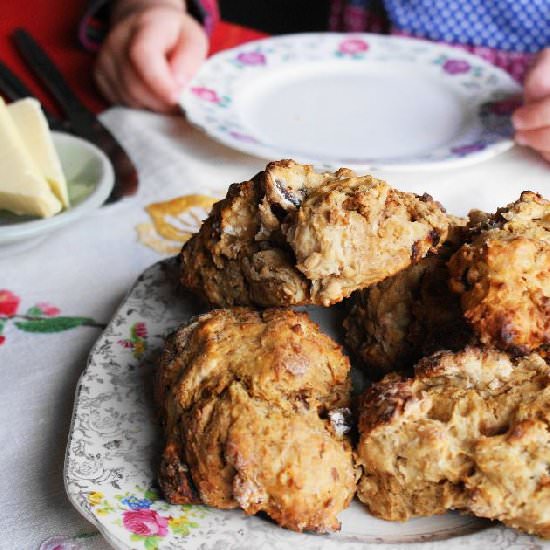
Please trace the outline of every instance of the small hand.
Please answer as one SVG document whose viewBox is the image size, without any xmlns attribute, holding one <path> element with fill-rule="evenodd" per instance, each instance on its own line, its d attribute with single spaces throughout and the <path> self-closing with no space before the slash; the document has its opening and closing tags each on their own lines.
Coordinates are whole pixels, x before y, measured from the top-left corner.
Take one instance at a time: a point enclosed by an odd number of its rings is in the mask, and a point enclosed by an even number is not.
<svg viewBox="0 0 550 550">
<path fill-rule="evenodd" d="M 513 121 L 516 131 L 515 138 L 517 143 L 529 146 L 540 153 L 544 158 L 550 162 L 550 48 L 545 48 L 539 55 L 533 67 L 527 76 L 524 86 L 524 105 L 515 111 Z"/>
<path fill-rule="evenodd" d="M 105 42 L 98 56 L 95 74 L 97 84 L 101 91 L 112 103 L 161 112 L 168 112 L 172 110 L 182 89 L 190 80 L 206 57 L 208 46 L 208 39 L 203 29 L 184 9 L 182 0 L 175 3 L 169 1 L 156 3 L 148 2 L 135 4 L 116 21 Z"/>
</svg>

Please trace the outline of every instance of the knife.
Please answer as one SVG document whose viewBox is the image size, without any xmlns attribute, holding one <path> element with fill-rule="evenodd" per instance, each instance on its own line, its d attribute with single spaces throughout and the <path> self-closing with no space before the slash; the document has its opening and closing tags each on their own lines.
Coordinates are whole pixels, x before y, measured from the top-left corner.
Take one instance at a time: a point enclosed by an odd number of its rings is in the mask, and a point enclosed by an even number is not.
<svg viewBox="0 0 550 550">
<path fill-rule="evenodd" d="M 66 116 L 70 123 L 73 133 L 93 143 L 101 149 L 111 161 L 115 174 L 115 184 L 107 203 L 112 203 L 123 197 L 136 194 L 138 184 L 137 171 L 131 159 L 111 133 L 98 119 L 92 111 L 85 107 L 70 88 L 57 67 L 45 52 L 28 32 L 22 28 L 18 28 L 13 32 L 12 37 L 17 50 L 29 68 L 44 85 L 56 101 Z"/>
<path fill-rule="evenodd" d="M 0 91 L 8 100 L 15 101 L 28 97 L 32 97 L 34 95 L 25 85 L 5 64 L 0 61 Z M 68 132 L 72 132 L 67 121 L 62 120 L 56 116 L 43 105 L 40 105 L 48 121 L 48 124 L 51 129 Z"/>
</svg>

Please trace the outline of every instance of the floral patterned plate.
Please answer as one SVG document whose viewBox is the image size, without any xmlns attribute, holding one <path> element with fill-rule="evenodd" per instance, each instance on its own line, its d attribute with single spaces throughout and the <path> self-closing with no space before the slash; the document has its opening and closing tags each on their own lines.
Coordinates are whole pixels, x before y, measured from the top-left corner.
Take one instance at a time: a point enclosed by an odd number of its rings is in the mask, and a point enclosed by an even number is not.
<svg viewBox="0 0 550 550">
<path fill-rule="evenodd" d="M 511 148 L 513 134 L 510 118 L 521 89 L 509 75 L 480 58 L 450 47 L 410 38 L 365 34 L 352 35 L 323 33 L 281 36 L 252 42 L 210 57 L 181 97 L 181 105 L 189 120 L 217 140 L 233 148 L 267 159 L 290 158 L 332 169 L 345 166 L 361 170 L 372 169 L 400 170 L 423 169 L 476 162 Z"/>
<path fill-rule="evenodd" d="M 341 514 L 342 531 L 326 536 L 293 533 L 259 517 L 248 517 L 239 510 L 225 511 L 199 506 L 171 506 L 163 500 L 157 489 L 156 472 L 161 436 L 158 429 L 151 395 L 152 375 L 164 335 L 199 311 L 193 298 L 177 291 L 177 263 L 173 259 L 155 264 L 141 276 L 92 350 L 87 367 L 81 377 L 76 392 L 75 406 L 65 462 L 65 483 L 69 499 L 84 517 L 96 525 L 108 542 L 116 549 L 170 549 L 205 550 L 217 548 L 228 550 L 299 548 L 303 550 L 352 550 L 376 548 L 380 542 L 392 543 L 392 548 L 415 548 L 411 542 L 447 539 L 446 548 L 469 547 L 509 548 L 510 543 L 536 541 L 500 526 L 489 528 L 489 522 L 453 513 L 401 523 L 384 522 L 369 515 L 358 501 Z M 309 314 L 333 337 L 338 337 L 337 311 L 312 308 Z"/>
</svg>

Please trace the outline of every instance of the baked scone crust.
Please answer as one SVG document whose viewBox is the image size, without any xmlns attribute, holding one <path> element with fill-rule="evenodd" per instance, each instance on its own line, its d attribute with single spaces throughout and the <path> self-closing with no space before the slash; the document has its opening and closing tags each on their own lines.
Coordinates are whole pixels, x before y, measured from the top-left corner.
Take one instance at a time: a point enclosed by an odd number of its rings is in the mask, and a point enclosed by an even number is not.
<svg viewBox="0 0 550 550">
<path fill-rule="evenodd" d="M 516 354 L 526 354 L 550 343 L 550 202 L 534 192 L 523 192 L 517 201 L 489 216 L 474 216 L 471 225 L 469 242 L 463 245 L 449 261 L 450 288 L 460 296 L 464 314 L 482 342 Z"/>
<path fill-rule="evenodd" d="M 340 528 L 337 514 L 347 507 L 355 492 L 355 476 L 350 443 L 331 417 L 349 407 L 350 392 L 349 363 L 338 345 L 320 331 L 306 314 L 287 310 L 268 310 L 257 312 L 243 308 L 216 310 L 201 316 L 189 325 L 178 329 L 167 341 L 161 360 L 156 389 L 164 423 L 166 440 L 159 476 L 160 485 L 168 501 L 174 503 L 200 502 L 220 508 L 242 508 L 248 515 L 263 511 L 282 526 L 299 531 L 329 532 Z"/>
<path fill-rule="evenodd" d="M 373 514 L 384 519 L 402 521 L 414 516 L 440 514 L 449 509 L 471 510 L 477 515 L 495 519 L 528 532 L 547 537 L 550 526 L 550 487 L 548 473 L 548 417 L 550 406 L 550 368 L 539 355 L 533 354 L 515 362 L 505 353 L 492 349 L 470 347 L 458 353 L 440 352 L 420 361 L 412 379 L 392 373 L 363 393 L 359 409 L 359 441 L 356 460 L 363 470 L 358 486 L 358 497 Z"/>
<path fill-rule="evenodd" d="M 356 291 L 349 300 L 349 314 L 344 321 L 346 343 L 370 378 L 375 379 L 388 372 L 411 369 L 420 358 L 443 349 L 458 351 L 473 341 L 473 335 L 462 314 L 459 298 L 448 287 L 449 274 L 446 263 L 463 242 L 465 220 L 457 219 L 452 229 L 453 238 L 445 242 L 435 254 L 430 254 L 419 262 L 366 289 Z"/>
<path fill-rule="evenodd" d="M 271 163 L 251 180 L 231 186 L 225 199 L 217 203 L 197 234 L 183 246 L 181 257 L 183 286 L 198 293 L 215 306 L 255 305 L 261 307 L 312 304 L 328 306 L 342 300 L 355 290 L 376 283 L 418 261 L 446 239 L 449 220 L 442 207 L 428 195 L 419 196 L 398 191 L 371 176 L 357 177 L 350 170 L 342 169 L 334 173 L 316 173 L 311 166 L 285 160 Z"/>
</svg>

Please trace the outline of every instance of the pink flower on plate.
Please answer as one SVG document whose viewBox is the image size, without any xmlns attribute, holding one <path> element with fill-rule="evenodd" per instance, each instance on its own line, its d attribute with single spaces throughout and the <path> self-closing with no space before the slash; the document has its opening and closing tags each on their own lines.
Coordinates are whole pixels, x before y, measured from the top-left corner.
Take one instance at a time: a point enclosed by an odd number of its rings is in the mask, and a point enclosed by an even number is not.
<svg viewBox="0 0 550 550">
<path fill-rule="evenodd" d="M 191 90 L 194 95 L 206 101 L 213 103 L 219 103 L 220 99 L 218 95 L 214 90 L 203 87 L 196 87 Z"/>
<path fill-rule="evenodd" d="M 146 338 L 147 336 L 147 329 L 145 323 L 141 322 L 137 322 L 134 326 L 135 333 L 137 337 L 142 338 Z"/>
<path fill-rule="evenodd" d="M 266 65 L 266 58 L 264 54 L 257 52 L 252 51 L 250 52 L 244 52 L 239 54 L 236 59 L 242 64 L 251 66 Z"/>
<path fill-rule="evenodd" d="M 35 306 L 41 310 L 43 315 L 50 317 L 52 317 L 56 316 L 60 314 L 60 309 L 46 302 L 40 302 L 36 304 L 37 305 Z"/>
<path fill-rule="evenodd" d="M 123 514 L 123 524 L 125 528 L 135 534 L 143 536 L 165 536 L 168 532 L 167 526 L 168 524 L 168 519 L 160 515 L 155 511 L 151 509 L 142 509 L 138 510 L 125 511 Z"/>
<path fill-rule="evenodd" d="M 452 59 L 448 59 L 443 65 L 442 67 L 445 72 L 451 75 L 455 75 L 462 74 L 469 72 L 471 67 L 469 63 L 464 60 Z"/>
<path fill-rule="evenodd" d="M 5 316 L 10 317 L 16 314 L 20 302 L 20 298 L 10 291 L 5 289 L 0 289 L 0 316 Z"/>
<path fill-rule="evenodd" d="M 347 39 L 340 43 L 339 48 L 339 52 L 343 54 L 353 55 L 362 53 L 367 51 L 369 47 L 368 43 L 361 39 Z"/>
</svg>

